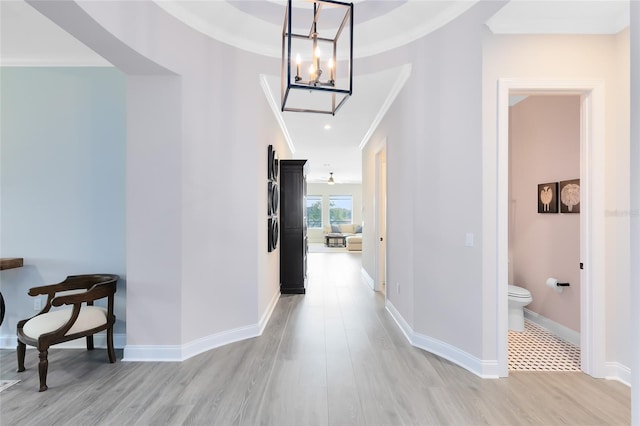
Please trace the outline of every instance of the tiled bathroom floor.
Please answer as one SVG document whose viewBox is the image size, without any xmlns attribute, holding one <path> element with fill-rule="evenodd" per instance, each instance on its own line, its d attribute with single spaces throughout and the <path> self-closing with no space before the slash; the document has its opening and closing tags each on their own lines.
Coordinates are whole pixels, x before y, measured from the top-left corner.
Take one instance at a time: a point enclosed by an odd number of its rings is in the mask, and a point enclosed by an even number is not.
<svg viewBox="0 0 640 426">
<path fill-rule="evenodd" d="M 515 332 L 509 331 L 508 338 L 508 365 L 510 371 L 580 371 L 580 348 L 566 342 L 530 321 L 525 320 L 525 332 Z"/>
</svg>

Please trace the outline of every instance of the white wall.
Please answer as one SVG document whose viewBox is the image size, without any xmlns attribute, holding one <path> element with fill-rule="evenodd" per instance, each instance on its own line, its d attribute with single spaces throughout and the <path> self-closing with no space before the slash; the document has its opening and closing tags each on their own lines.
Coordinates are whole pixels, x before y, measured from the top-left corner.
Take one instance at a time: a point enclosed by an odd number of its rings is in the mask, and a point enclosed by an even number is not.
<svg viewBox="0 0 640 426">
<path fill-rule="evenodd" d="M 324 183 L 307 183 L 307 195 L 312 196 L 322 196 L 322 213 L 323 227 L 329 224 L 329 195 L 348 195 L 352 196 L 352 223 L 357 224 L 362 224 L 362 184 L 341 184 L 337 183 L 333 185 L 329 185 Z M 309 242 L 314 243 L 324 243 L 324 229 L 310 229 L 307 230 Z"/>
<path fill-rule="evenodd" d="M 279 265 L 277 255 L 266 253 L 266 153 L 268 144 L 275 144 L 282 159 L 290 155 L 260 86 L 258 73 L 279 73 L 278 61 L 247 53 L 210 39 L 169 16 L 152 2 L 84 2 L 78 6 L 69 3 L 50 5 L 44 3 L 36 5 L 70 32 L 128 73 L 129 122 L 127 160 L 129 164 L 127 222 L 128 267 L 132 271 L 127 304 L 128 317 L 126 359 L 181 359 L 215 346 L 258 334 L 270 309 L 277 300 Z M 154 156 L 159 163 L 150 164 Z"/>
<path fill-rule="evenodd" d="M 411 62 L 412 69 L 410 77 L 363 152 L 363 184 L 365 221 L 373 220 L 373 203 L 375 155 L 385 137 L 387 142 L 387 296 L 389 304 L 415 344 L 445 356 L 482 375 L 484 368 L 480 360 L 483 356 L 482 291 L 482 165 L 480 161 L 482 141 L 482 39 L 486 29 L 483 23 L 501 7 L 501 3 L 480 2 L 462 16 L 439 30 L 403 48 L 363 62 L 362 68 Z M 363 237 L 363 266 L 371 277 L 375 276 L 373 257 L 374 236 L 368 228 Z M 465 247 L 466 233 L 474 234 L 474 247 Z"/>
<path fill-rule="evenodd" d="M 381 66 L 381 58 L 392 64 L 412 61 L 412 76 L 371 139 L 374 144 L 363 151 L 363 182 L 365 221 L 374 204 L 368 200 L 372 191 L 373 161 L 378 142 L 387 139 L 388 191 L 387 244 L 388 252 L 388 303 L 415 344 L 444 355 L 480 374 L 498 375 L 497 308 L 497 276 L 490 273 L 495 263 L 496 212 L 495 207 L 497 80 L 502 77 L 527 78 L 604 79 L 607 87 L 607 140 L 607 186 L 621 184 L 616 194 L 628 193 L 628 184 L 614 177 L 624 175 L 628 165 L 621 162 L 626 140 L 614 137 L 617 127 L 624 127 L 629 112 L 617 101 L 625 85 L 619 74 L 624 66 L 624 36 L 498 36 L 483 32 L 485 20 L 502 6 L 497 3 L 481 2 L 460 18 L 438 31 L 401 49 L 364 61 L 360 66 L 373 68 Z M 617 283 L 609 285 L 608 299 L 628 287 L 628 273 L 622 267 L 630 253 L 621 248 L 628 238 L 623 221 L 611 218 L 606 226 L 610 241 L 617 241 L 607 264 L 607 273 L 615 274 Z M 608 360 L 619 362 L 623 370 L 630 361 L 629 344 L 610 337 L 611 327 L 627 328 L 628 306 L 608 310 Z M 363 240 L 363 266 L 374 277 L 372 252 L 367 252 L 367 243 L 374 237 L 365 233 Z M 606 208 L 624 207 L 624 198 L 610 199 Z M 474 247 L 464 247 L 466 233 L 474 234 Z M 393 291 L 398 283 L 401 291 Z"/>
<path fill-rule="evenodd" d="M 487 219 L 483 227 L 483 234 L 488 238 L 483 254 L 484 260 L 485 314 L 483 319 L 487 332 L 496 325 L 495 287 L 497 278 L 492 272 L 495 262 L 495 242 L 491 239 L 495 236 L 496 198 L 495 161 L 496 155 L 497 83 L 500 78 L 539 80 L 602 80 L 605 86 L 606 130 L 606 212 L 628 211 L 629 178 L 629 163 L 624 154 L 630 141 L 616 129 L 629 127 L 629 107 L 623 100 L 630 87 L 623 68 L 627 67 L 629 51 L 624 48 L 628 38 L 628 31 L 616 36 L 563 36 L 493 35 L 487 36 L 484 44 L 483 95 L 484 195 L 484 206 Z M 621 338 L 620 332 L 628 336 L 629 304 L 618 305 L 619 295 L 629 292 L 629 263 L 629 218 L 607 215 L 606 222 L 606 299 L 607 306 L 606 313 L 607 361 L 620 363 L 623 367 L 632 365 L 628 338 Z M 485 337 L 485 358 L 492 360 L 495 356 L 496 343 L 490 332 Z"/>
<path fill-rule="evenodd" d="M 1 220 L 0 257 L 24 257 L 24 267 L 0 272 L 1 289 L 6 302 L 7 312 L 1 329 L 0 342 L 3 347 L 15 348 L 16 323 L 35 314 L 33 298 L 26 294 L 30 287 L 60 282 L 68 275 L 91 273 L 115 273 L 121 277 L 116 296 L 115 313 L 117 318 L 115 344 L 121 347 L 124 343 L 126 286 L 125 250 L 125 78 L 118 70 L 111 68 L 4 68 L 0 71 L 2 98 L 1 123 Z"/>
</svg>

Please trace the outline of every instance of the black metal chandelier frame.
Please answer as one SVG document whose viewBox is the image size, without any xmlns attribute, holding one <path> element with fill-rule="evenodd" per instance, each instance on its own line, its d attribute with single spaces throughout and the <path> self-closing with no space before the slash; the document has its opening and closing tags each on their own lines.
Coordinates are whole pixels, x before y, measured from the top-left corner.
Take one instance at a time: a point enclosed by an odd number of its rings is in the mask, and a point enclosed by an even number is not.
<svg viewBox="0 0 640 426">
<path fill-rule="evenodd" d="M 292 0 L 288 0 L 282 34 L 282 80 L 281 107 L 282 111 L 318 113 L 335 115 L 352 94 L 353 72 L 352 68 L 353 58 L 353 3 L 342 2 L 335 0 L 314 0 L 313 5 L 313 20 L 308 34 L 295 34 L 292 30 Z M 318 41 L 331 43 L 333 47 L 332 56 L 330 60 L 333 65 L 326 80 L 322 80 L 323 71 L 321 70 L 319 57 L 314 53 L 311 67 L 315 67 L 315 74 L 310 72 L 309 80 L 303 80 L 300 73 L 300 65 L 296 63 L 296 75 L 292 76 L 292 39 L 301 39 L 310 41 L 312 45 L 312 52 L 316 52 Z M 291 90 L 302 90 L 314 92 L 329 92 L 331 96 L 331 106 L 324 109 L 293 107 L 286 106 Z M 334 38 L 321 37 L 316 30 L 320 14 L 325 4 L 345 8 L 345 13 L 337 30 Z M 341 88 L 337 88 L 335 69 L 337 65 L 337 50 L 338 42 L 346 26 L 348 26 L 349 33 L 348 56 L 348 86 Z"/>
</svg>

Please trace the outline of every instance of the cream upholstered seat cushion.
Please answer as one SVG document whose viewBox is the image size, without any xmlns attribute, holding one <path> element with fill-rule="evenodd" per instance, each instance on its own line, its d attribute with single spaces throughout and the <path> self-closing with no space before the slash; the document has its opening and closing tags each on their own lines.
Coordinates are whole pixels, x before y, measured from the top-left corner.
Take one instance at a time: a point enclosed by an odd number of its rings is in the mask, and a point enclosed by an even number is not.
<svg viewBox="0 0 640 426">
<path fill-rule="evenodd" d="M 72 313 L 72 308 L 67 308 L 48 312 L 37 316 L 26 322 L 23 328 L 24 335 L 36 339 L 42 334 L 54 331 L 62 326 L 68 321 Z M 96 306 L 82 306 L 78 317 L 73 325 L 65 335 L 69 335 L 94 328 L 103 325 L 107 323 L 107 309 Z"/>
<path fill-rule="evenodd" d="M 346 246 L 347 250 L 352 251 L 361 251 L 362 249 L 362 234 L 358 234 L 346 237 Z"/>
</svg>

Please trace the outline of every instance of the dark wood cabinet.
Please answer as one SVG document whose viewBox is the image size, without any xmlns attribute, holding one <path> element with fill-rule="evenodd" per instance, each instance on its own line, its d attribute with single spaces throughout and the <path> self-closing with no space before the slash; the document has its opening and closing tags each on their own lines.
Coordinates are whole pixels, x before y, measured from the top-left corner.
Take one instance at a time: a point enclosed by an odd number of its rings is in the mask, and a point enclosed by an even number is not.
<svg viewBox="0 0 640 426">
<path fill-rule="evenodd" d="M 307 256 L 308 250 L 306 218 L 306 160 L 280 160 L 280 286 L 282 294 L 305 294 L 307 274 Z"/>
</svg>

